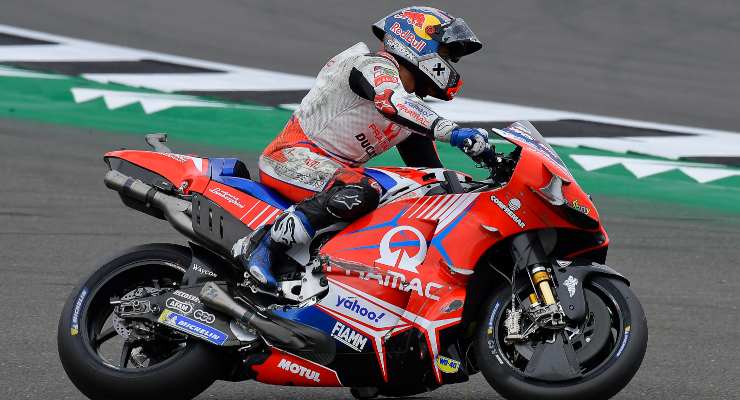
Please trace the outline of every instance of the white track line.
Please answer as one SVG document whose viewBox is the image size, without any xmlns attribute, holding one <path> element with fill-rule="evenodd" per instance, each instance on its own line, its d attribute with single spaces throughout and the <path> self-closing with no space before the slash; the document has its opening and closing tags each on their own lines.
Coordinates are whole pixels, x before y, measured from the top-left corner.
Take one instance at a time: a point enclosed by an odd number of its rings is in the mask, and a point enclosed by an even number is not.
<svg viewBox="0 0 740 400">
<path fill-rule="evenodd" d="M 111 82 L 166 91 L 264 91 L 307 90 L 313 85 L 314 77 L 305 76 L 245 67 L 82 40 L 9 26 L 0 24 L 0 32 L 25 37 L 59 43 L 55 45 L 32 45 L 0 46 L 0 62 L 20 61 L 134 61 L 149 59 L 190 66 L 225 71 L 210 73 L 161 74 L 84 74 L 85 78 L 100 82 Z M 432 109 L 450 119 L 463 122 L 511 121 L 516 120 L 555 121 L 565 119 L 581 120 L 646 129 L 652 129 L 695 135 L 691 136 L 650 136 L 605 138 L 599 137 L 557 137 L 547 139 L 553 144 L 572 147 L 584 146 L 621 153 L 632 152 L 673 159 L 696 156 L 735 157 L 740 155 L 740 134 L 734 132 L 658 123 L 510 104 L 497 102 L 459 98 L 452 102 L 430 101 Z"/>
</svg>

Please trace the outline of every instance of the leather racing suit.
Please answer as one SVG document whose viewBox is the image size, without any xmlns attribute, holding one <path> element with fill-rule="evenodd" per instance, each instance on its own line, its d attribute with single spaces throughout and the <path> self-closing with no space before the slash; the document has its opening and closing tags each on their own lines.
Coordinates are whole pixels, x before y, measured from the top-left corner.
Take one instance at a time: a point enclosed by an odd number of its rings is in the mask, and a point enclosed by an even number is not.
<svg viewBox="0 0 740 400">
<path fill-rule="evenodd" d="M 364 43 L 358 43 L 329 60 L 319 73 L 314 86 L 305 97 L 284 129 L 264 151 L 259 160 L 260 178 L 263 183 L 298 204 L 280 217 L 270 229 L 270 233 L 251 240 L 258 247 L 251 252 L 237 243 L 235 255 L 250 253 L 249 260 L 242 260 L 252 275 L 269 288 L 274 288 L 277 283 L 265 266 L 270 264 L 270 253 L 278 246 L 286 247 L 299 243 L 308 244 L 316 231 L 339 221 L 352 221 L 377 208 L 381 190 L 377 182 L 363 174 L 362 165 L 375 156 L 397 145 L 404 161 L 410 166 L 442 167 L 432 140 L 449 141 L 456 124 L 437 115 L 419 97 L 404 90 L 399 73 L 399 67 L 394 57 L 384 51 L 372 53 Z"/>
</svg>

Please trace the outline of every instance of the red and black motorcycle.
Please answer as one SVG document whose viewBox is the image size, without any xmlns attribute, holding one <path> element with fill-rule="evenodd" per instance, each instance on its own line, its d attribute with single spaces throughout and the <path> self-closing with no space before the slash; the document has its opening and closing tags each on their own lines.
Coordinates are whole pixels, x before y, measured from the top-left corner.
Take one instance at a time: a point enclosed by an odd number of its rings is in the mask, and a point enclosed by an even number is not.
<svg viewBox="0 0 740 400">
<path fill-rule="evenodd" d="M 481 162 L 490 172 L 490 178 L 478 182 L 466 174 L 444 169 L 396 168 L 367 168 L 365 172 L 384 187 L 379 209 L 348 225 L 335 225 L 319 232 L 311 244 L 277 256 L 274 265 L 282 295 L 279 299 L 261 291 L 229 255 L 234 241 L 273 221 L 292 204 L 250 178 L 244 162 L 229 158 L 203 158 L 170 153 L 161 136 L 148 135 L 155 151 L 118 150 L 104 155 L 110 169 L 104 181 L 131 208 L 165 220 L 188 239 L 188 245 L 149 244 L 129 249 L 103 264 L 70 295 L 59 321 L 58 342 L 61 361 L 71 381 L 88 397 L 97 399 L 192 398 L 218 380 L 252 380 L 277 385 L 349 387 L 356 398 L 412 395 L 462 381 L 480 371 L 496 391 L 510 399 L 587 399 L 611 397 L 624 387 L 638 370 L 646 350 L 648 334 L 645 315 L 626 278 L 604 264 L 609 240 L 590 197 L 583 192 L 559 157 L 529 122 L 519 122 L 495 133 L 516 146 L 510 154 L 495 153 Z"/>
</svg>

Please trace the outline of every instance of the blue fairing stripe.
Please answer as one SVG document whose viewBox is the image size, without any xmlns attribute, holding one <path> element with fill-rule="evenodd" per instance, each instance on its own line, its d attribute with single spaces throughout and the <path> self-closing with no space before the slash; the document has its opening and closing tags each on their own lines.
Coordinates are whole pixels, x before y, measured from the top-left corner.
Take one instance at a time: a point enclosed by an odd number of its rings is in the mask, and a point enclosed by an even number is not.
<svg viewBox="0 0 740 400">
<path fill-rule="evenodd" d="M 381 186 L 384 193 L 393 188 L 397 183 L 395 180 L 380 170 L 369 168 L 364 168 L 363 174 L 373 179 L 378 182 Z"/>
</svg>

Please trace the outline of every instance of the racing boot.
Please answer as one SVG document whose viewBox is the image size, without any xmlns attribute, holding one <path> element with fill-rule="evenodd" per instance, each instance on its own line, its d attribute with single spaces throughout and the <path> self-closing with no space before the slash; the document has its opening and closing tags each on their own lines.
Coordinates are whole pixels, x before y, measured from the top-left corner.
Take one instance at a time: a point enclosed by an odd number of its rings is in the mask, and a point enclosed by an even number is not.
<svg viewBox="0 0 740 400">
<path fill-rule="evenodd" d="M 285 252 L 295 245 L 305 245 L 309 243 L 315 233 L 303 212 L 293 210 L 285 213 L 279 217 L 273 225 L 267 225 L 256 230 L 250 235 L 237 241 L 232 250 L 234 256 L 251 276 L 268 292 L 277 292 L 278 283 L 272 272 L 272 257 L 274 252 Z"/>
</svg>

